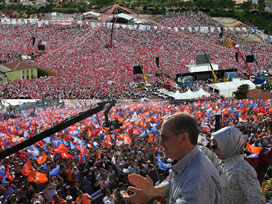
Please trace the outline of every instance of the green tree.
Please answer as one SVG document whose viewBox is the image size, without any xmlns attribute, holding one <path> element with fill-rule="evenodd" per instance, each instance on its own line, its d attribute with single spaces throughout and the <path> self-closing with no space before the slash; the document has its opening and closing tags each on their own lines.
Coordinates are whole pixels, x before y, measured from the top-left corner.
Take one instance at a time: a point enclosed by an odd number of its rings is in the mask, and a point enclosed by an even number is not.
<svg viewBox="0 0 272 204">
<path fill-rule="evenodd" d="M 240 8 L 246 12 L 250 12 L 250 11 L 252 8 L 252 3 L 250 2 L 245 2 L 241 4 L 240 7 Z"/>
<path fill-rule="evenodd" d="M 244 84 L 240 86 L 239 86 L 237 90 L 236 92 L 235 90 L 234 94 L 233 92 L 235 99 L 243 99 L 247 98 L 247 94 L 249 90 L 249 86 L 248 84 Z"/>
<path fill-rule="evenodd" d="M 272 82 L 268 82 L 270 83 L 262 84 L 260 88 L 264 91 L 270 93 L 272 93 Z"/>
<path fill-rule="evenodd" d="M 264 13 L 265 11 L 266 3 L 265 5 L 265 0 L 258 0 L 258 12 L 260 13 Z"/>
</svg>

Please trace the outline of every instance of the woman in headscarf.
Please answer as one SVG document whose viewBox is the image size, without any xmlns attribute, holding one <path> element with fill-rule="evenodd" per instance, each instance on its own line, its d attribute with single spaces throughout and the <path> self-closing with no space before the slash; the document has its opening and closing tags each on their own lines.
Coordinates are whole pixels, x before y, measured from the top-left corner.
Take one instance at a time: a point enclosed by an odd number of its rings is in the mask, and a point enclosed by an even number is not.
<svg viewBox="0 0 272 204">
<path fill-rule="evenodd" d="M 261 188 L 259 183 L 257 179 L 257 174 L 255 170 L 248 162 L 244 160 L 243 151 L 245 145 L 245 141 L 243 135 L 237 128 L 233 127 L 226 127 L 219 130 L 212 134 L 211 143 L 211 148 L 222 162 L 220 163 L 218 167 L 222 183 L 224 200 L 224 204 L 265 204 L 265 199 L 261 192 Z"/>
</svg>

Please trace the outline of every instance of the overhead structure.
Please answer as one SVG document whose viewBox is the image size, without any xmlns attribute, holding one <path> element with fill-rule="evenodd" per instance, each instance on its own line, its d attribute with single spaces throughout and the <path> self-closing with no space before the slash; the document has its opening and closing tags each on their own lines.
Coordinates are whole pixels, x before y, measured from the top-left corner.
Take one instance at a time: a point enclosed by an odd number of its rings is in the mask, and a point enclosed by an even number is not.
<svg viewBox="0 0 272 204">
<path fill-rule="evenodd" d="M 256 84 L 261 84 L 265 83 L 265 79 L 264 75 L 261 71 L 260 67 L 256 60 L 255 58 L 254 60 L 254 54 L 253 57 L 245 56 L 247 57 L 245 60 L 245 58 L 239 49 L 239 46 L 237 45 L 232 41 L 233 46 L 235 50 L 237 50 L 238 53 L 240 57 L 241 57 L 245 64 L 248 71 L 248 76 L 246 76 L 246 79 L 251 79 Z M 248 63 L 254 62 L 255 61 L 258 68 L 258 73 L 255 75 L 253 75 L 253 74 L 250 67 L 249 67 Z M 236 56 L 236 60 L 238 61 L 238 56 Z"/>
</svg>

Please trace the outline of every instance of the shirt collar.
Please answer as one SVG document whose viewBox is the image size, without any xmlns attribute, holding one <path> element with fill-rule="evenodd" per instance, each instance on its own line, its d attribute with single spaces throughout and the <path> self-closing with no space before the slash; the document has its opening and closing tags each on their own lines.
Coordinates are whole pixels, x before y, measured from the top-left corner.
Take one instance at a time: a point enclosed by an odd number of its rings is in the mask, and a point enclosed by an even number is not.
<svg viewBox="0 0 272 204">
<path fill-rule="evenodd" d="M 182 172 L 190 162 L 195 156 L 198 153 L 199 149 L 197 144 L 192 150 L 177 162 L 173 167 L 173 171 L 177 173 L 180 172 Z"/>
</svg>

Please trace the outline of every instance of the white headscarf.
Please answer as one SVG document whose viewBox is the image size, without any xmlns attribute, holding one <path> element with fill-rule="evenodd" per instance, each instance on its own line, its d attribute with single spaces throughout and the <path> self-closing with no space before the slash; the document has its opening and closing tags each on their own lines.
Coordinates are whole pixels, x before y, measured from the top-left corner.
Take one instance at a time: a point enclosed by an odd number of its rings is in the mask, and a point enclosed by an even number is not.
<svg viewBox="0 0 272 204">
<path fill-rule="evenodd" d="M 215 140 L 221 152 L 222 156 L 222 160 L 228 160 L 234 157 L 242 154 L 244 145 L 244 140 L 243 135 L 237 128 L 230 126 L 221 129 L 212 134 L 212 136 Z"/>
</svg>

